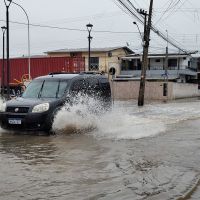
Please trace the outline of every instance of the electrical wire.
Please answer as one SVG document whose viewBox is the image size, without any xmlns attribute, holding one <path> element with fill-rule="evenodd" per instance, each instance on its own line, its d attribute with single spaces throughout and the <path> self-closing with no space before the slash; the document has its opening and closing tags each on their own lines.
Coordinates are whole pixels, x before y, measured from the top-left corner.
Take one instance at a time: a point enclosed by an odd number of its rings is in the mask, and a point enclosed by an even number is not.
<svg viewBox="0 0 200 200">
<path fill-rule="evenodd" d="M 46 25 L 34 24 L 30 23 L 29 25 L 32 26 L 33 27 L 48 28 L 52 29 L 65 30 L 72 31 L 85 32 L 89 32 L 85 29 L 71 28 L 70 28 L 55 26 Z M 117 34 L 138 34 L 138 32 L 134 32 L 128 31 L 130 32 L 126 31 L 127 32 L 121 31 L 113 31 L 101 30 L 97 31 L 99 30 L 93 30 L 93 32 L 98 33 L 110 33 L 114 34 L 112 33 Z M 14 21 L 10 21 L 10 23 L 22 25 L 26 25 L 27 26 L 28 24 L 26 23 Z M 7 22 L 4 20 L 0 20 L 0 21 Z"/>
<path fill-rule="evenodd" d="M 170 4 L 168 6 L 160 17 L 156 22 L 155 24 L 157 24 L 160 20 L 161 22 L 161 20 L 164 16 L 166 13 L 170 11 L 170 9 L 174 9 L 172 8 L 180 2 L 180 0 L 179 0 L 174 4 L 173 5 L 173 0 L 171 0 Z"/>
<path fill-rule="evenodd" d="M 139 15 L 137 12 L 137 10 L 129 0 L 125 0 L 127 1 L 125 2 L 121 0 L 115 0 L 117 1 L 125 8 L 126 8 L 128 12 L 129 10 L 129 13 L 141 23 L 144 24 L 144 20 L 142 20 L 143 16 Z M 173 46 L 183 52 L 188 53 L 192 53 L 190 52 L 189 52 L 178 45 L 176 40 L 174 40 L 171 36 L 170 38 L 165 36 L 165 34 L 164 34 L 160 31 L 154 26 L 152 24 L 151 29 L 151 30 L 164 40 L 166 41 Z"/>
<path fill-rule="evenodd" d="M 170 13 L 169 12 L 167 16 L 165 16 L 165 18 L 163 20 L 167 19 L 168 17 L 174 15 L 172 14 L 177 13 L 175 12 L 176 8 L 174 6 L 174 10 L 173 8 Z M 190 0 L 186 0 L 183 2 L 182 3 L 177 9 L 179 9 L 188 1 Z"/>
</svg>

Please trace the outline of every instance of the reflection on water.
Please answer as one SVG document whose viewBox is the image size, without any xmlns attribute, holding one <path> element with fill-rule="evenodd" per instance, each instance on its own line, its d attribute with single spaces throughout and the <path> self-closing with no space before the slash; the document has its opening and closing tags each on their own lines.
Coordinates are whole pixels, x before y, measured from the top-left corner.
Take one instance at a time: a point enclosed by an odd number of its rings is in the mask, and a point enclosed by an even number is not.
<svg viewBox="0 0 200 200">
<path fill-rule="evenodd" d="M 54 158 L 53 154 L 56 150 L 56 146 L 55 145 L 51 143 L 51 138 L 42 136 L 38 137 L 33 136 L 29 135 L 11 134 L 7 133 L 3 133 L 1 137 L 1 142 L 0 151 L 6 154 L 7 155 L 13 155 L 17 158 L 19 162 L 23 162 L 26 164 L 35 164 L 44 163 L 48 164 L 48 163 L 53 161 Z"/>
<path fill-rule="evenodd" d="M 70 134 L 70 130 L 51 136 L 41 136 L 14 134 L 3 132 L 0 135 L 0 200 L 11 199 L 62 199 L 78 200 L 95 199 L 109 200 L 136 199 L 160 200 L 177 199 L 180 197 L 188 197 L 191 191 L 191 199 L 198 197 L 200 170 L 199 160 L 200 150 L 200 131 L 199 124 L 200 110 L 198 101 L 164 104 L 152 104 L 140 109 L 130 103 L 119 103 L 115 106 L 114 110 L 103 117 L 91 118 L 93 115 L 88 115 L 84 118 L 73 119 L 77 126 L 87 122 L 94 124 L 96 129 L 82 132 L 78 134 Z M 67 117 L 69 114 L 65 111 L 61 116 Z M 75 113 L 71 113 L 71 117 L 75 117 Z M 63 125 L 66 129 L 67 124 Z"/>
</svg>

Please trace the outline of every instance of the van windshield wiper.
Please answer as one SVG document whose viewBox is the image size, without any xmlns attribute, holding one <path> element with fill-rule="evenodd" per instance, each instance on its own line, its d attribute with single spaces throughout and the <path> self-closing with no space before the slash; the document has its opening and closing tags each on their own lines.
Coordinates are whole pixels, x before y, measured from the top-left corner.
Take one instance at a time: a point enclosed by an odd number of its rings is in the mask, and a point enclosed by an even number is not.
<svg viewBox="0 0 200 200">
<path fill-rule="evenodd" d="M 41 96 L 43 88 L 45 81 L 45 79 L 42 84 L 41 88 L 38 94 L 38 98 L 41 98 Z"/>
<path fill-rule="evenodd" d="M 60 87 L 60 82 L 59 80 L 58 87 L 56 93 L 56 98 L 58 98 L 58 95 Z"/>
</svg>

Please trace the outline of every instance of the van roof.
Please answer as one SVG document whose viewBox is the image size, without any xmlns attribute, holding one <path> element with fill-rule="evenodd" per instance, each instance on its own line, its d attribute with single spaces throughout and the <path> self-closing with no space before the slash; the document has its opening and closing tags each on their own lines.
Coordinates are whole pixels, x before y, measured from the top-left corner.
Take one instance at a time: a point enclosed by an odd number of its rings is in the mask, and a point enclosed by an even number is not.
<svg viewBox="0 0 200 200">
<path fill-rule="evenodd" d="M 35 78 L 36 80 L 43 79 L 53 79 L 51 78 L 60 79 L 71 79 L 79 75 L 80 74 L 50 74 L 48 75 L 42 76 Z"/>
<path fill-rule="evenodd" d="M 90 77 L 94 76 L 100 78 L 106 78 L 106 76 L 104 75 L 102 75 L 98 73 L 94 74 L 95 73 L 79 73 L 81 74 L 76 73 L 72 74 L 74 73 L 69 74 L 67 73 L 51 73 L 48 75 L 42 76 L 35 78 L 35 80 L 46 79 L 53 79 L 51 78 L 60 79 L 71 79 L 75 77 L 82 76 L 92 76 Z"/>
</svg>

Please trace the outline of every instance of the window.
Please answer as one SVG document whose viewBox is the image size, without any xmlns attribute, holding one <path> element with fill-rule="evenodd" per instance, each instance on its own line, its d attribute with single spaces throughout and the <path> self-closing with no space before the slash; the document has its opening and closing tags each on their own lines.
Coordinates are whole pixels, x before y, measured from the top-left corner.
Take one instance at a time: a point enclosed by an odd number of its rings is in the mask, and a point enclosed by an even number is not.
<svg viewBox="0 0 200 200">
<path fill-rule="evenodd" d="M 98 79 L 90 77 L 91 78 L 88 78 L 85 80 L 87 84 L 88 87 L 85 89 L 85 93 L 90 96 L 95 97 L 93 96 L 98 96 L 100 93 L 99 94 L 100 88 Z"/>
<path fill-rule="evenodd" d="M 90 89 L 94 89 L 100 86 L 99 85 L 98 79 L 94 78 L 89 78 L 88 81 L 89 87 L 88 88 Z"/>
<path fill-rule="evenodd" d="M 78 92 L 76 93 L 81 92 L 82 92 L 86 90 L 87 86 L 87 82 L 86 81 L 82 79 L 83 80 L 76 80 L 72 85 L 72 89 L 70 89 L 74 92 Z"/>
<path fill-rule="evenodd" d="M 42 98 L 55 98 L 57 93 L 58 87 L 58 82 L 53 82 L 47 81 L 49 82 L 45 81 L 43 85 L 42 90 L 40 96 Z"/>
<path fill-rule="evenodd" d="M 155 61 L 156 63 L 160 62 L 160 59 L 156 59 Z"/>
<path fill-rule="evenodd" d="M 168 68 L 171 69 L 175 69 L 177 66 L 177 59 L 168 59 Z"/>
<path fill-rule="evenodd" d="M 63 96 L 64 93 L 67 85 L 67 81 L 63 81 L 61 82 L 58 80 L 35 80 L 37 81 L 32 81 L 28 86 L 24 93 L 23 92 L 23 97 L 26 98 L 57 98 Z"/>
<path fill-rule="evenodd" d="M 90 60 L 90 65 L 89 70 L 99 70 L 99 57 L 91 57 Z"/>
<path fill-rule="evenodd" d="M 25 91 L 22 96 L 25 98 L 38 98 L 38 96 L 44 81 L 32 81 L 28 86 L 26 90 Z"/>
<path fill-rule="evenodd" d="M 62 81 L 59 83 L 59 87 L 57 92 L 57 96 L 58 98 L 62 97 L 65 91 L 67 84 L 67 82 L 66 81 Z"/>
<path fill-rule="evenodd" d="M 197 76 L 198 88 L 200 91 L 200 73 L 197 73 Z"/>
<path fill-rule="evenodd" d="M 103 90 L 109 90 L 110 86 L 110 85 L 107 79 L 106 78 L 102 78 L 101 80 L 100 78 L 101 85 Z"/>
<path fill-rule="evenodd" d="M 139 59 L 134 59 L 130 60 L 122 60 L 121 69 L 122 71 L 131 70 L 141 70 L 141 63 Z"/>
<path fill-rule="evenodd" d="M 81 53 L 75 52 L 71 52 L 70 55 L 72 57 L 81 57 Z"/>
<path fill-rule="evenodd" d="M 191 61 L 188 61 L 188 67 L 191 67 Z"/>
<path fill-rule="evenodd" d="M 108 52 L 108 57 L 112 57 L 112 52 Z"/>
</svg>

